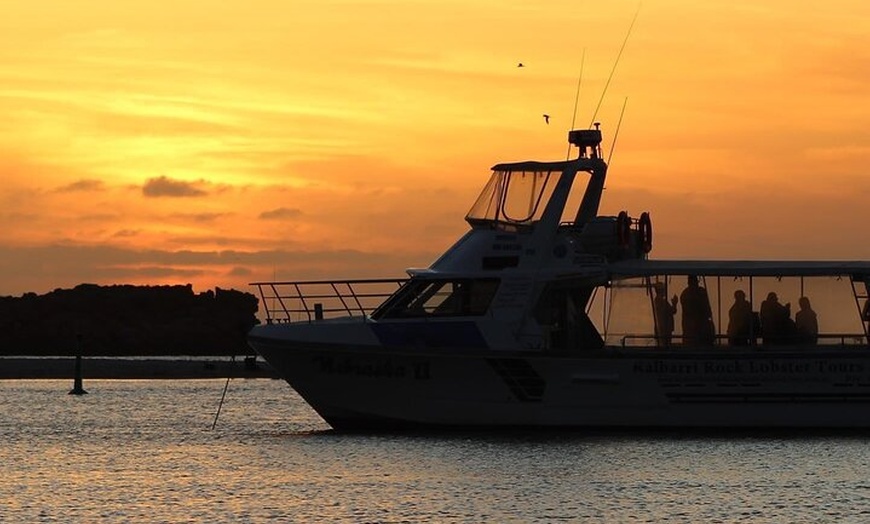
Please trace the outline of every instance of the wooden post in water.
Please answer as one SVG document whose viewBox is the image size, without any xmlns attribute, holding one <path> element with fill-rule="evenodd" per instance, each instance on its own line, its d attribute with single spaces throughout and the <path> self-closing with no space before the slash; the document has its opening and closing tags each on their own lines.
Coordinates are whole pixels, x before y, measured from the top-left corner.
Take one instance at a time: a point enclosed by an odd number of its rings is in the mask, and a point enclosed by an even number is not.
<svg viewBox="0 0 870 524">
<path fill-rule="evenodd" d="M 75 365 L 74 380 L 73 389 L 69 391 L 69 395 L 83 395 L 88 393 L 83 389 L 82 378 L 82 368 L 81 363 L 82 359 L 81 352 L 81 345 L 82 335 L 77 333 L 77 353 Z"/>
</svg>

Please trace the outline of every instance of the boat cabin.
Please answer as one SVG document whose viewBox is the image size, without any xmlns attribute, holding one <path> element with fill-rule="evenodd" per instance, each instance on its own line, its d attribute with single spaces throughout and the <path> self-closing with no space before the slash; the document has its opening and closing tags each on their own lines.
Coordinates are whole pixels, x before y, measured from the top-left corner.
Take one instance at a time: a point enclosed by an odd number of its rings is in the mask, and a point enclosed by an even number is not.
<svg viewBox="0 0 870 524">
<path fill-rule="evenodd" d="M 664 261 L 646 260 L 641 263 L 629 261 L 610 265 L 608 284 L 597 287 L 586 305 L 585 312 L 601 335 L 604 346 L 623 348 L 641 347 L 662 348 L 704 348 L 758 346 L 766 347 L 867 346 L 870 317 L 864 313 L 870 293 L 870 273 L 867 263 L 859 262 Z M 576 293 L 587 293 L 586 288 L 580 284 Z"/>
</svg>

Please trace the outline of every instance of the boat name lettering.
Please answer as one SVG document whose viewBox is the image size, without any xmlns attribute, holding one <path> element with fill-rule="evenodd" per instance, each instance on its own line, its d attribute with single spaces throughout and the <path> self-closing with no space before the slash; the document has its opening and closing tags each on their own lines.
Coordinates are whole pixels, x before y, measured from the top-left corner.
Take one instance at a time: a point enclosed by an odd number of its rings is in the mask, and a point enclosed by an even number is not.
<svg viewBox="0 0 870 524">
<path fill-rule="evenodd" d="M 417 380 L 425 380 L 430 378 L 429 362 L 397 363 L 388 358 L 374 359 L 351 357 L 338 358 L 327 356 L 318 356 L 313 359 L 319 373 L 334 375 L 351 375 L 381 378 L 411 378 Z"/>
<path fill-rule="evenodd" d="M 670 362 L 662 360 L 658 360 L 650 362 L 636 362 L 632 370 L 636 373 L 671 374 L 697 374 L 700 370 L 698 362 Z"/>
<path fill-rule="evenodd" d="M 700 374 L 770 374 L 835 373 L 862 373 L 866 370 L 864 364 L 857 362 L 841 362 L 828 360 L 805 361 L 771 360 L 722 360 L 674 362 L 663 360 L 636 362 L 633 367 L 633 372 L 639 373 L 681 375 Z"/>
<path fill-rule="evenodd" d="M 864 364 L 855 362 L 836 362 L 821 360 L 817 362 L 818 370 L 824 372 L 847 373 L 862 373 L 866 370 Z"/>
</svg>

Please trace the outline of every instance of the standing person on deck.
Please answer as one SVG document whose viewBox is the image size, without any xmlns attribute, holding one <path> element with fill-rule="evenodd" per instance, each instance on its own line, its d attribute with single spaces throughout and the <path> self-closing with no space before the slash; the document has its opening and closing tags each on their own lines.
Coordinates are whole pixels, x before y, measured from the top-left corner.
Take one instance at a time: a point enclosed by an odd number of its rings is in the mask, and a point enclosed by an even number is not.
<svg viewBox="0 0 870 524">
<path fill-rule="evenodd" d="M 729 321 L 727 331 L 730 346 L 744 346 L 749 345 L 753 336 L 752 332 L 753 316 L 752 307 L 749 301 L 746 300 L 746 295 L 744 291 L 739 289 L 734 292 L 735 301 L 729 310 Z"/>
<path fill-rule="evenodd" d="M 790 318 L 791 311 L 790 307 L 790 303 L 782 304 L 778 302 L 778 295 L 774 292 L 770 292 L 762 303 L 760 309 L 760 316 L 764 345 L 774 345 L 786 343 L 793 331 L 794 325 Z"/>
<path fill-rule="evenodd" d="M 818 321 L 816 312 L 811 307 L 808 297 L 800 297 L 799 302 L 800 309 L 795 316 L 795 326 L 799 343 L 816 344 L 818 340 Z"/>
<path fill-rule="evenodd" d="M 680 295 L 680 303 L 682 307 L 682 328 L 684 344 L 688 346 L 707 345 L 713 345 L 715 338 L 715 331 L 713 327 L 712 312 L 707 291 L 704 287 L 700 287 L 697 275 L 688 275 L 687 280 L 687 286 Z"/>
<path fill-rule="evenodd" d="M 654 302 L 654 311 L 656 327 L 657 342 L 663 346 L 670 346 L 675 325 L 674 320 L 674 316 L 677 310 L 678 297 L 674 295 L 671 301 L 667 300 L 665 284 L 661 282 L 657 282 L 654 286 L 655 293 Z"/>
</svg>

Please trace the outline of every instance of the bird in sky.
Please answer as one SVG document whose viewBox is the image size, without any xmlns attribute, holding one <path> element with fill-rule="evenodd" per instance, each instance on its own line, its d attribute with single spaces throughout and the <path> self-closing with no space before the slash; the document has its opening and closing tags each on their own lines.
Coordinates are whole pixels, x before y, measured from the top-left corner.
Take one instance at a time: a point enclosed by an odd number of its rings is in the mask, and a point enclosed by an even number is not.
<svg viewBox="0 0 870 524">
<path fill-rule="evenodd" d="M 548 114 L 543 114 L 543 118 L 544 118 L 546 124 L 549 124 L 550 115 Z"/>
<path fill-rule="evenodd" d="M 521 62 L 519 62 L 517 66 L 517 67 L 522 68 L 520 67 L 525 67 L 523 63 Z"/>
</svg>

